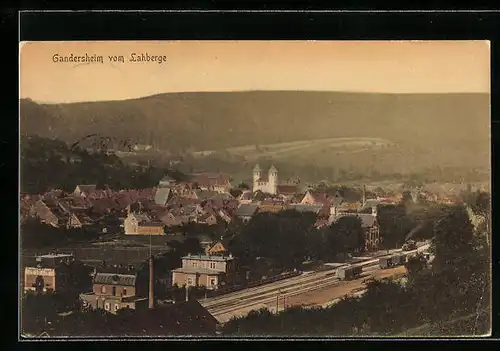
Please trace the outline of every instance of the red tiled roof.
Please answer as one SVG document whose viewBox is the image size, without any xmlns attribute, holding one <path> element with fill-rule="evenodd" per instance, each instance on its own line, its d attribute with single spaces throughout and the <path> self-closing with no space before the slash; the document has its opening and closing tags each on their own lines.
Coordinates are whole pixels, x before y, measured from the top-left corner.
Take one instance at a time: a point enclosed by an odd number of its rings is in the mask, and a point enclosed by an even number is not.
<svg viewBox="0 0 500 351">
<path fill-rule="evenodd" d="M 299 188 L 295 185 L 278 185 L 277 189 L 279 194 L 293 194 L 297 193 L 298 189 Z"/>
<path fill-rule="evenodd" d="M 212 186 L 229 186 L 230 184 L 230 179 L 229 175 L 220 173 L 205 173 L 201 174 L 198 174 L 193 176 L 191 180 L 194 184 L 194 182 L 199 184 L 200 186 L 204 186 L 208 187 Z"/>
</svg>

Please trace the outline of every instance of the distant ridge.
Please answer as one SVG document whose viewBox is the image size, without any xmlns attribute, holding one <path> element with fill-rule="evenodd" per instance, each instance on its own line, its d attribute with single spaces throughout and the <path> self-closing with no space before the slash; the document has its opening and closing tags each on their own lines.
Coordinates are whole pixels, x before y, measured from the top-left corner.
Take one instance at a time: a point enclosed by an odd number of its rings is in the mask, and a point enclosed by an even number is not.
<svg viewBox="0 0 500 351">
<path fill-rule="evenodd" d="M 46 137 L 57 138 L 71 143 L 93 133 L 112 138 L 132 140 L 141 144 L 152 144 L 159 148 L 167 150 L 197 150 L 216 149 L 253 144 L 262 144 L 334 137 L 372 137 L 383 138 L 399 143 L 431 148 L 460 146 L 484 151 L 489 145 L 489 113 L 490 103 L 488 94 L 473 93 L 420 94 L 363 93 L 355 92 L 272 91 L 251 91 L 247 92 L 228 92 L 168 93 L 121 101 L 87 102 L 59 104 L 40 104 L 25 98 L 20 101 L 20 121 L 22 134 L 35 134 Z"/>
</svg>

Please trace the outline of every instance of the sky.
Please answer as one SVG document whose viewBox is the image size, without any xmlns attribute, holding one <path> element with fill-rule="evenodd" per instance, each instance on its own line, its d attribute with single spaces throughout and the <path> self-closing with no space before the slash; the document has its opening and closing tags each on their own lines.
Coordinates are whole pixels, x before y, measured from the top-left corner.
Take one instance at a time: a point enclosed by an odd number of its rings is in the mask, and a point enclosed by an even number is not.
<svg viewBox="0 0 500 351">
<path fill-rule="evenodd" d="M 20 42 L 20 96 L 40 102 L 53 103 L 88 101 L 121 100 L 171 92 L 282 90 L 337 91 L 395 93 L 415 93 L 490 92 L 490 49 L 488 41 L 142 41 L 138 42 L 126 41 L 104 42 Z M 56 54 L 60 57 L 71 55 L 99 55 L 103 57 L 103 63 L 53 62 Z M 129 62 L 131 53 L 166 56 L 166 62 Z M 124 55 L 124 62 L 110 62 L 109 56 Z"/>
</svg>

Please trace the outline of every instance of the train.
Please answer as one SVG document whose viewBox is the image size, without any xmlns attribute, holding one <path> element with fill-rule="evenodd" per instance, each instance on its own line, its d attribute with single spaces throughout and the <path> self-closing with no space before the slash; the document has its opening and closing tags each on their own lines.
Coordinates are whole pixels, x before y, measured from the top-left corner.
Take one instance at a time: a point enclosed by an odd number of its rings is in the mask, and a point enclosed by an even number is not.
<svg viewBox="0 0 500 351">
<path fill-rule="evenodd" d="M 407 262 L 409 258 L 415 255 L 415 253 L 406 253 L 402 252 L 402 253 L 393 254 L 393 255 L 386 257 L 381 257 L 379 260 L 379 267 L 382 269 L 386 269 L 403 265 Z"/>
<path fill-rule="evenodd" d="M 355 278 L 359 276 L 362 272 L 362 268 L 361 266 L 357 266 L 355 267 L 351 267 L 343 268 L 339 269 L 337 275 L 340 280 L 350 280 Z"/>
</svg>

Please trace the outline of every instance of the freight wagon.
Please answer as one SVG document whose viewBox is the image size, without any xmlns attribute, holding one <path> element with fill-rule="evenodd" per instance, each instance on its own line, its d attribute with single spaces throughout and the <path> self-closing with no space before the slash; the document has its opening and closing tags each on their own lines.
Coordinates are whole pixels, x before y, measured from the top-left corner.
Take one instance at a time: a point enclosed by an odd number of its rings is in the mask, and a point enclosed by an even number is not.
<svg viewBox="0 0 500 351">
<path fill-rule="evenodd" d="M 405 255 L 392 255 L 394 256 L 387 257 L 383 257 L 379 259 L 379 266 L 381 269 L 385 269 L 397 266 L 402 265 L 405 263 Z"/>
<path fill-rule="evenodd" d="M 358 266 L 356 267 L 351 267 L 339 269 L 337 275 L 340 280 L 349 280 L 353 279 L 357 277 L 361 274 L 362 270 L 362 267 Z"/>
</svg>

